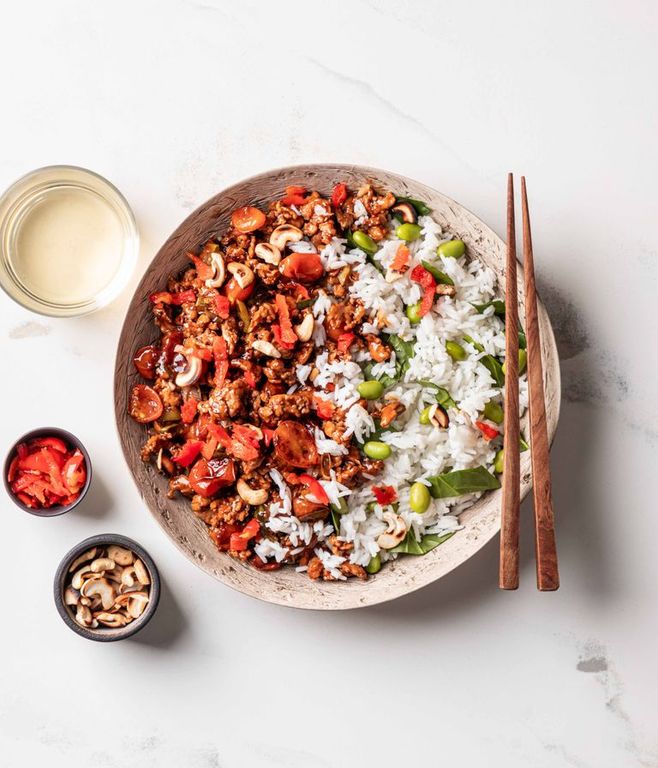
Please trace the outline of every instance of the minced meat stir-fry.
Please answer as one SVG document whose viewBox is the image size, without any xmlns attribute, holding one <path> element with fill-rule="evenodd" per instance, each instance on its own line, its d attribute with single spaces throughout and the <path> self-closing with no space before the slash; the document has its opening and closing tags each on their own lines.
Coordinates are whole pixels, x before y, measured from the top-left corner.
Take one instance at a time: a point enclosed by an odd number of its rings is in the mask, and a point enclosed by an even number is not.
<svg viewBox="0 0 658 768">
<path fill-rule="evenodd" d="M 151 427 L 140 456 L 169 476 L 170 496 L 180 493 L 190 498 L 192 511 L 205 523 L 217 548 L 260 569 L 276 569 L 284 563 L 307 567 L 310 578 L 333 578 L 315 553 L 320 536 L 325 549 L 344 558 L 352 546 L 329 532 L 330 500 L 320 480 L 334 480 L 349 488 L 375 480 L 383 462 L 364 455 L 353 434 L 346 434 L 345 411 L 323 398 L 323 388 L 313 384 L 320 371 L 314 364 L 319 353 L 328 352 L 328 360 L 350 359 L 353 349 L 367 350 L 375 363 L 389 359 L 392 350 L 377 334 L 360 332 L 367 315 L 361 303 L 349 295 L 348 288 L 354 276 L 349 266 L 326 272 L 318 252 L 335 237 L 344 237 L 361 211 L 356 245 L 365 249 L 388 235 L 390 210 L 397 202 L 391 191 L 380 195 L 369 183 L 352 194 L 344 184 L 336 184 L 330 199 L 300 187 L 288 187 L 284 198 L 271 203 L 266 213 L 252 206 L 235 210 L 224 236 L 206 243 L 197 254 L 189 254 L 191 265 L 182 275 L 170 278 L 165 290 L 150 297 L 160 340 L 137 351 L 133 361 L 140 374 L 152 383 L 135 385 L 130 397 L 130 416 Z M 314 534 L 308 542 L 291 541 L 288 534 L 277 534 L 266 526 L 272 502 L 282 503 L 281 482 L 289 486 L 293 513 L 300 521 L 314 523 Z M 262 559 L 253 550 L 263 538 L 278 542 L 288 553 L 279 561 Z M 320 289 L 334 299 L 319 330 L 311 309 Z M 316 441 L 318 433 L 347 450 L 320 454 Z M 346 560 L 338 567 L 343 575 L 368 578 L 364 568 Z M 383 427 L 398 414 L 399 404 L 394 401 L 379 410 Z M 308 378 L 300 385 L 298 367 L 308 366 Z M 402 248 L 399 269 L 405 271 L 408 261 Z"/>
</svg>

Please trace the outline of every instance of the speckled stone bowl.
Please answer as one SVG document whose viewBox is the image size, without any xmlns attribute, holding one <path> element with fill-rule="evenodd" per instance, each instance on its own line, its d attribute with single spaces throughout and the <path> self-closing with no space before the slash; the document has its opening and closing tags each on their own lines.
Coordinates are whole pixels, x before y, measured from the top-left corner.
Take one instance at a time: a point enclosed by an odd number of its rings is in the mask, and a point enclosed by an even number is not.
<svg viewBox="0 0 658 768">
<path fill-rule="evenodd" d="M 185 254 L 226 229 L 232 209 L 246 205 L 263 205 L 284 194 L 285 186 L 298 183 L 327 195 L 338 180 L 356 188 L 367 179 L 398 194 L 426 201 L 440 225 L 465 242 L 469 252 L 495 271 L 502 297 L 505 283 L 505 244 L 490 228 L 465 208 L 432 188 L 408 178 L 373 168 L 349 165 L 323 164 L 298 166 L 269 171 L 240 182 L 215 195 L 190 215 L 173 233 L 158 252 L 141 281 L 128 308 L 118 346 L 114 382 L 117 425 L 126 461 L 150 512 L 180 551 L 212 577 L 250 596 L 288 606 L 312 609 L 346 609 L 376 604 L 404 595 L 444 576 L 482 548 L 500 529 L 501 490 L 486 494 L 460 517 L 465 529 L 423 557 L 401 557 L 365 582 L 354 579 L 343 582 L 315 582 L 291 568 L 266 573 L 242 564 L 217 550 L 208 536 L 206 526 L 192 514 L 186 498 L 167 499 L 167 479 L 139 459 L 140 450 L 146 431 L 127 415 L 128 395 L 139 379 L 131 360 L 135 349 L 152 341 L 157 337 L 147 296 L 162 287 L 171 273 L 181 271 L 188 263 Z M 540 301 L 539 314 L 549 439 L 553 438 L 557 427 L 560 401 L 560 369 L 554 335 L 545 309 Z M 521 455 L 521 496 L 525 498 L 531 487 L 530 452 Z M 518 276 L 520 311 L 524 308 L 522 267 Z M 504 200 L 504 190 L 501 184 L 501 206 Z"/>
</svg>

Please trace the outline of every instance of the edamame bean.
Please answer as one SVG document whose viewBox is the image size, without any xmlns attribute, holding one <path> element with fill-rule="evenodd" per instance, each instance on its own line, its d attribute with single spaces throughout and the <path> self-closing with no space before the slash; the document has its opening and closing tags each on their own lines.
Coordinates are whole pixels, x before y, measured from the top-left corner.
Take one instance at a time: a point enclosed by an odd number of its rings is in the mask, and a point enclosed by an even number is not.
<svg viewBox="0 0 658 768">
<path fill-rule="evenodd" d="M 352 233 L 352 239 L 358 248 L 371 255 L 375 253 L 379 249 L 376 243 L 369 235 L 359 230 L 357 230 Z"/>
<path fill-rule="evenodd" d="M 503 409 L 501 405 L 493 401 L 489 401 L 485 406 L 483 412 L 485 417 L 495 423 L 499 424 L 503 423 L 504 415 Z"/>
<path fill-rule="evenodd" d="M 368 563 L 365 568 L 365 569 L 368 574 L 374 574 L 378 572 L 381 568 L 381 558 L 379 554 L 374 555 Z"/>
<path fill-rule="evenodd" d="M 381 396 L 384 390 L 382 383 L 376 380 L 369 380 L 358 385 L 357 390 L 361 397 L 367 400 L 376 400 Z"/>
<path fill-rule="evenodd" d="M 527 362 L 527 351 L 524 349 L 519 349 L 518 354 L 518 372 L 519 376 L 523 374 L 526 368 Z M 506 373 L 506 365 L 507 364 L 503 363 L 502 368 L 503 373 Z"/>
<path fill-rule="evenodd" d="M 363 449 L 364 453 L 370 458 L 376 460 L 386 460 L 391 454 L 391 450 L 390 446 L 383 442 L 377 441 L 369 441 L 364 444 Z"/>
<path fill-rule="evenodd" d="M 465 245 L 463 241 L 459 240 L 453 240 L 440 244 L 437 249 L 437 255 L 455 259 L 459 258 L 465 254 Z"/>
<path fill-rule="evenodd" d="M 465 349 L 459 344 L 455 342 L 451 341 L 447 341 L 445 347 L 446 345 L 446 350 L 451 358 L 455 361 L 461 361 L 467 358 L 467 353 Z"/>
<path fill-rule="evenodd" d="M 418 239 L 420 236 L 422 229 L 418 224 L 408 223 L 404 223 L 397 227 L 396 232 L 397 237 L 408 242 Z"/>
<path fill-rule="evenodd" d="M 419 423 L 426 425 L 430 424 L 430 420 L 431 406 L 426 406 L 421 412 L 419 418 Z"/>
<path fill-rule="evenodd" d="M 418 514 L 422 514 L 427 511 L 431 501 L 430 493 L 426 485 L 419 482 L 415 482 L 410 489 L 409 504 L 411 509 Z"/>
<path fill-rule="evenodd" d="M 502 474 L 504 467 L 504 449 L 499 449 L 495 456 L 494 469 L 497 474 Z"/>
<path fill-rule="evenodd" d="M 421 303 L 417 301 L 417 303 L 407 306 L 405 311 L 407 317 L 412 324 L 416 324 L 421 321 L 420 311 Z"/>
</svg>

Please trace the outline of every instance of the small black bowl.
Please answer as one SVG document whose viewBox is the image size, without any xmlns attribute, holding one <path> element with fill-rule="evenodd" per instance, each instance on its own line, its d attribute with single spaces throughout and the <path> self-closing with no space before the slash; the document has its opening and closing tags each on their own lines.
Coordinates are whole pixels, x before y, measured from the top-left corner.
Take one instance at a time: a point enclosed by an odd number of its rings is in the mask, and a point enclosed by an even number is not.
<svg viewBox="0 0 658 768">
<path fill-rule="evenodd" d="M 82 541 L 76 545 L 64 556 L 57 569 L 54 580 L 54 598 L 57 610 L 69 628 L 86 639 L 101 642 L 111 642 L 125 639 L 137 633 L 150 621 L 158 606 L 161 591 L 159 574 L 156 565 L 146 550 L 130 538 L 117 534 L 108 533 L 93 536 Z M 69 567 L 73 561 L 87 550 L 96 546 L 105 547 L 113 544 L 129 549 L 137 555 L 147 568 L 151 581 L 149 595 L 149 602 L 143 614 L 126 626 L 118 628 L 85 628 L 77 623 L 71 610 L 64 602 L 64 592 L 69 575 Z"/>
<path fill-rule="evenodd" d="M 3 469 L 3 480 L 6 491 L 16 505 L 24 511 L 39 517 L 53 517 L 61 515 L 70 511 L 80 503 L 88 491 L 92 477 L 92 467 L 90 457 L 86 449 L 79 439 L 69 432 L 60 428 L 47 427 L 29 431 L 16 440 L 11 447 L 6 457 Z M 55 437 L 80 450 L 85 458 L 86 474 L 86 481 L 76 500 L 68 505 L 53 506 L 47 509 L 35 509 L 26 505 L 17 498 L 12 491 L 8 479 L 9 467 L 17 452 L 17 446 L 21 443 L 44 437 Z"/>
</svg>

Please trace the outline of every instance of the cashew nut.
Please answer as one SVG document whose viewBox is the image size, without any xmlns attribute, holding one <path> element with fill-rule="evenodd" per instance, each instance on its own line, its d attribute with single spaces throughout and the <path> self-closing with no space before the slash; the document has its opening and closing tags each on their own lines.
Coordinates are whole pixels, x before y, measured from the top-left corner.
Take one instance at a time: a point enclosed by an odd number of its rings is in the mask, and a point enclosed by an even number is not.
<svg viewBox="0 0 658 768">
<path fill-rule="evenodd" d="M 71 573 L 77 570 L 82 564 L 94 559 L 96 555 L 97 551 L 97 547 L 95 547 L 88 550 L 78 557 L 73 562 L 69 567 L 68 571 Z"/>
<path fill-rule="evenodd" d="M 104 625 L 112 628 L 116 628 L 124 626 L 130 621 L 122 614 L 118 613 L 98 612 L 95 616 L 98 622 Z"/>
<path fill-rule="evenodd" d="M 260 243 L 255 246 L 255 255 L 259 258 L 267 263 L 274 265 L 278 265 L 281 260 L 281 252 L 278 247 L 277 247 L 271 243 Z"/>
<path fill-rule="evenodd" d="M 266 502 L 268 497 L 268 493 L 266 489 L 252 489 L 241 477 L 236 484 L 236 489 L 240 497 L 249 504 L 253 506 L 257 506 Z"/>
<path fill-rule="evenodd" d="M 80 594 L 78 590 L 77 590 L 72 587 L 67 587 L 64 593 L 64 604 L 71 606 L 77 605 L 80 598 Z"/>
<path fill-rule="evenodd" d="M 193 385 L 198 381 L 202 374 L 203 366 L 201 359 L 195 356 L 187 356 L 181 346 L 180 350 L 176 347 L 176 351 L 180 351 L 184 356 L 187 363 L 186 368 L 176 376 L 175 383 L 177 387 L 185 387 Z"/>
<path fill-rule="evenodd" d="M 404 520 L 398 515 L 392 512 L 385 512 L 382 516 L 388 527 L 385 532 L 378 536 L 377 543 L 381 549 L 391 549 L 400 544 L 405 537 L 407 530 Z"/>
<path fill-rule="evenodd" d="M 116 591 L 113 585 L 104 578 L 85 582 L 80 593 L 86 597 L 99 596 L 101 600 L 103 609 L 107 611 L 112 608 L 116 597 Z"/>
<path fill-rule="evenodd" d="M 270 357 L 276 358 L 280 358 L 281 354 L 275 346 L 269 342 L 261 339 L 258 339 L 252 343 L 252 348 L 261 353 Z"/>
<path fill-rule="evenodd" d="M 219 288 L 223 283 L 225 279 L 225 267 L 223 258 L 221 254 L 217 252 L 213 252 L 211 255 L 211 265 L 214 270 L 214 276 L 205 280 L 205 285 L 210 288 Z"/>
<path fill-rule="evenodd" d="M 116 562 L 115 563 L 121 566 L 126 566 L 132 564 L 134 557 L 133 553 L 129 550 L 115 545 L 110 545 L 107 549 L 107 556 Z"/>
<path fill-rule="evenodd" d="M 307 313 L 300 324 L 295 325 L 294 329 L 300 341 L 305 342 L 310 339 L 314 331 L 315 323 L 313 315 L 309 313 Z"/>
<path fill-rule="evenodd" d="M 99 571 L 113 570 L 115 566 L 115 562 L 109 558 L 98 558 L 92 562 L 90 568 L 95 573 L 101 572 Z"/>
<path fill-rule="evenodd" d="M 302 231 L 298 228 L 289 224 L 282 224 L 274 229 L 270 236 L 270 244 L 278 248 L 282 253 L 288 242 L 299 242 L 303 237 Z"/>
<path fill-rule="evenodd" d="M 71 582 L 72 587 L 77 590 L 81 590 L 84 581 L 85 575 L 90 575 L 93 573 L 90 568 L 89 563 L 78 570 L 73 576 Z"/>
<path fill-rule="evenodd" d="M 437 404 L 433 404 L 430 408 L 429 413 L 429 420 L 432 425 L 436 427 L 447 428 L 449 425 L 449 417 L 445 409 L 441 406 Z"/>
<path fill-rule="evenodd" d="M 137 579 L 141 585 L 146 585 L 150 584 L 150 577 L 148 571 L 140 559 L 136 559 L 134 563 L 134 567 L 135 575 Z"/>
<path fill-rule="evenodd" d="M 136 579 L 136 575 L 134 565 L 124 569 L 121 578 L 121 584 L 131 588 L 135 583 Z"/>
<path fill-rule="evenodd" d="M 232 262 L 227 265 L 227 269 L 233 276 L 239 287 L 243 289 L 252 284 L 254 280 L 254 274 L 250 267 L 245 264 L 237 262 Z"/>
<path fill-rule="evenodd" d="M 143 592 L 137 592 L 129 595 L 130 599 L 128 605 L 128 614 L 135 619 L 142 615 L 149 601 L 149 597 L 147 593 Z"/>
<path fill-rule="evenodd" d="M 79 604 L 76 612 L 76 621 L 80 624 L 87 627 L 91 625 L 93 618 L 90 608 L 84 605 Z"/>
</svg>

